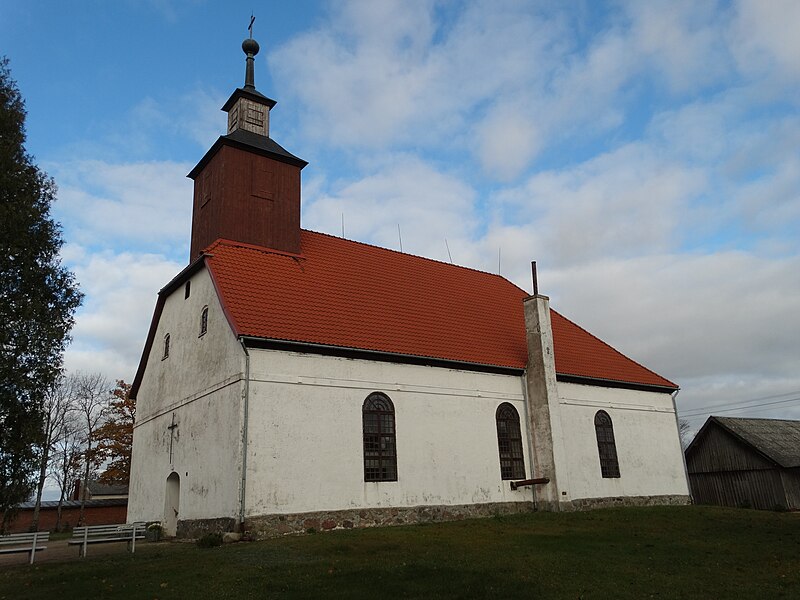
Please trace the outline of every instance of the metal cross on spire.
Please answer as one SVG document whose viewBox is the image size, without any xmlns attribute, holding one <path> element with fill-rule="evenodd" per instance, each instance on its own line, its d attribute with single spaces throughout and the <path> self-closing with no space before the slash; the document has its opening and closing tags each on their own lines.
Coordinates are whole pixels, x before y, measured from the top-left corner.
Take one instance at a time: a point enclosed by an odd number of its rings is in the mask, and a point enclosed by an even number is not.
<svg viewBox="0 0 800 600">
<path fill-rule="evenodd" d="M 259 51 L 259 44 L 252 38 L 253 24 L 256 18 L 251 13 L 251 17 L 248 29 L 250 33 L 250 37 L 244 40 L 242 44 L 242 48 L 246 55 L 246 72 L 244 89 L 249 90 L 255 90 L 254 79 L 254 57 Z"/>
</svg>

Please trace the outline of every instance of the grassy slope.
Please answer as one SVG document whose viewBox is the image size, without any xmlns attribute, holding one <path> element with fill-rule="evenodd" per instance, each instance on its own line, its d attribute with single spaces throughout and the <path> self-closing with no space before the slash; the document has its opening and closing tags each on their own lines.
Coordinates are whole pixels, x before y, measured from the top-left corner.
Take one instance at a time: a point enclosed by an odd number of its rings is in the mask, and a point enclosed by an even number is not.
<svg viewBox="0 0 800 600">
<path fill-rule="evenodd" d="M 540 513 L 442 524 L 340 532 L 295 537 L 202 550 L 188 544 L 141 546 L 135 556 L 123 554 L 66 563 L 14 567 L 0 573 L 0 599 L 43 598 L 318 598 L 323 597 L 496 598 L 800 598 L 800 515 L 692 506 L 602 510 L 569 514 Z"/>
</svg>

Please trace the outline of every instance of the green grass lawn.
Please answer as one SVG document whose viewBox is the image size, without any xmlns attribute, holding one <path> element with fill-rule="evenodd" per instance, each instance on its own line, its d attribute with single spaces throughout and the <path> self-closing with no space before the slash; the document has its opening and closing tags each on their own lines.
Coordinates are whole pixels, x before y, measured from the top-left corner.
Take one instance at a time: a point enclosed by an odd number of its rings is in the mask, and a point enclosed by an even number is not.
<svg viewBox="0 0 800 600">
<path fill-rule="evenodd" d="M 658 507 L 613 509 L 567 514 L 541 513 L 439 524 L 324 533 L 204 549 L 185 543 L 138 546 L 135 556 L 125 553 L 62 563 L 13 567 L 0 572 L 0 599 L 49 598 L 330 598 L 752 598 L 800 598 L 800 514 L 702 507 Z"/>
</svg>

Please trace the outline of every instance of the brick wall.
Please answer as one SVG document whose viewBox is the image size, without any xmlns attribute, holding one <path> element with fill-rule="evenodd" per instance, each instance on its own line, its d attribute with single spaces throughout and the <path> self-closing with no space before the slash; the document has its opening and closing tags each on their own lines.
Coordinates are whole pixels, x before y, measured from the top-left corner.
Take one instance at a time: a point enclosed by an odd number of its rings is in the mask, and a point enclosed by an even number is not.
<svg viewBox="0 0 800 600">
<path fill-rule="evenodd" d="M 87 506 L 85 510 L 85 525 L 102 525 L 122 523 L 126 523 L 127 504 L 110 506 Z M 21 508 L 9 527 L 9 533 L 20 533 L 29 531 L 32 523 L 34 510 L 30 508 Z M 44 507 L 40 510 L 38 531 L 50 530 L 54 530 L 57 518 L 57 508 Z M 71 528 L 77 525 L 80 511 L 80 507 L 63 507 L 62 511 L 61 526 L 62 530 Z"/>
</svg>

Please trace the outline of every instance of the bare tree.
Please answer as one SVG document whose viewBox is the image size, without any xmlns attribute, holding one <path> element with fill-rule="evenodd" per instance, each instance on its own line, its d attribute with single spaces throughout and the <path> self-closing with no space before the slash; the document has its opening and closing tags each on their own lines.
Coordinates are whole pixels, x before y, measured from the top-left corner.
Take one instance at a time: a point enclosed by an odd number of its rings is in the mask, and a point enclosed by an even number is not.
<svg viewBox="0 0 800 600">
<path fill-rule="evenodd" d="M 61 376 L 51 388 L 46 391 L 43 406 L 45 417 L 44 437 L 39 456 L 39 471 L 36 492 L 36 497 L 32 525 L 34 531 L 38 530 L 42 494 L 53 452 L 58 442 L 65 432 L 65 427 L 68 414 L 72 408 L 74 397 L 74 378 Z"/>
<path fill-rule="evenodd" d="M 690 438 L 691 432 L 691 426 L 688 420 L 683 418 L 679 418 L 679 433 L 682 449 L 685 450 L 688 446 L 691 440 Z"/>
<path fill-rule="evenodd" d="M 75 487 L 76 482 L 80 480 L 82 461 L 84 436 L 77 412 L 73 410 L 67 413 L 65 420 L 62 434 L 56 442 L 52 455 L 49 477 L 58 485 L 60 492 L 55 530 L 60 531 L 63 504 L 67 497 Z"/>
<path fill-rule="evenodd" d="M 82 459 L 84 468 L 80 501 L 80 513 L 78 524 L 83 526 L 85 518 L 85 505 L 87 498 L 87 490 L 90 474 L 95 461 L 95 453 L 93 444 L 95 433 L 102 421 L 108 406 L 111 386 L 108 380 L 102 375 L 98 373 L 84 373 L 78 372 L 76 376 L 76 384 L 75 405 L 85 437 L 83 455 Z"/>
</svg>

